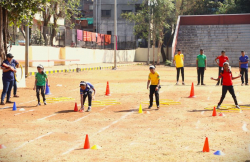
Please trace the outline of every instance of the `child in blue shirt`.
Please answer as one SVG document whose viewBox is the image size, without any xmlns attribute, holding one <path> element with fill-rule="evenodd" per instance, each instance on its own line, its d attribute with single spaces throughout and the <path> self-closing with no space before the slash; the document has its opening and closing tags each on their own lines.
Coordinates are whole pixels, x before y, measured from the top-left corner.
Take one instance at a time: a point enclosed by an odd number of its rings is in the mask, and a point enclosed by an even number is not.
<svg viewBox="0 0 250 162">
<path fill-rule="evenodd" d="M 245 85 L 248 85 L 248 57 L 249 56 L 245 55 L 245 51 L 241 51 L 241 55 L 243 55 L 239 57 L 239 69 L 240 71 L 242 84 L 241 84 L 243 87 L 244 83 L 244 73 L 245 75 Z"/>
<path fill-rule="evenodd" d="M 88 108 L 87 112 L 90 112 L 91 110 L 92 102 L 92 98 L 94 99 L 95 95 L 95 90 L 94 86 L 90 83 L 84 82 L 86 81 L 81 81 L 80 84 L 80 91 L 81 105 L 81 109 L 79 110 L 84 110 L 84 104 L 87 97 L 88 97 Z M 94 91 L 94 95 L 92 97 L 92 94 Z"/>
</svg>

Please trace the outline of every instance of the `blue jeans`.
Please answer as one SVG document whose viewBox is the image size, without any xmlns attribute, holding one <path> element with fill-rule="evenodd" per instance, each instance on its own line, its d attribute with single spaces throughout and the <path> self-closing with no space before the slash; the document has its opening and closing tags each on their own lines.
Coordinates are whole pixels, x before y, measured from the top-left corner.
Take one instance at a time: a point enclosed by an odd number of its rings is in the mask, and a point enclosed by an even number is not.
<svg viewBox="0 0 250 162">
<path fill-rule="evenodd" d="M 7 101 L 11 100 L 10 99 L 11 92 L 14 82 L 15 81 L 4 81 L 3 79 L 2 83 L 3 81 L 3 89 L 1 97 L 1 102 L 4 102 L 4 100 L 7 93 Z"/>
<path fill-rule="evenodd" d="M 15 79 L 13 82 L 14 89 L 13 87 L 13 91 L 14 97 L 17 93 L 17 83 Z"/>
</svg>

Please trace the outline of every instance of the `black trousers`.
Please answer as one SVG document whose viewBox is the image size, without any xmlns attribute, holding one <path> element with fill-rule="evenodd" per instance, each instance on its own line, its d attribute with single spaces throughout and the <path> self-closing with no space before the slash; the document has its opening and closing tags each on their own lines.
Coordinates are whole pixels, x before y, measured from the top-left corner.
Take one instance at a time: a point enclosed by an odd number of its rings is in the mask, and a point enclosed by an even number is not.
<svg viewBox="0 0 250 162">
<path fill-rule="evenodd" d="M 89 92 L 85 92 L 83 95 L 83 106 L 85 103 L 85 101 L 88 96 L 88 106 L 92 106 L 92 91 L 87 91 Z"/>
<path fill-rule="evenodd" d="M 41 90 L 41 94 L 43 98 L 43 101 L 46 101 L 45 94 L 45 86 L 36 86 L 36 93 L 39 104 L 40 102 L 40 92 Z"/>
<path fill-rule="evenodd" d="M 221 81 L 221 85 L 222 85 L 223 80 L 223 76 L 221 79 L 220 78 L 219 79 L 220 73 L 221 73 L 223 68 L 221 67 L 219 67 L 218 80 L 217 85 L 219 85 L 220 84 L 220 79 Z"/>
<path fill-rule="evenodd" d="M 244 73 L 245 75 L 245 84 L 248 84 L 248 68 L 241 68 L 240 74 L 243 75 L 241 77 L 242 85 L 244 82 Z"/>
<path fill-rule="evenodd" d="M 184 67 L 179 67 L 181 68 L 177 68 L 177 83 L 179 80 L 179 76 L 181 70 L 182 77 L 182 81 L 184 82 Z"/>
<path fill-rule="evenodd" d="M 159 91 L 161 87 L 160 85 L 157 91 L 155 90 L 157 86 L 158 85 L 150 85 L 150 92 L 149 96 L 150 100 L 150 106 L 154 105 L 153 104 L 153 94 L 155 94 L 156 104 L 158 107 L 159 105 Z"/>
<path fill-rule="evenodd" d="M 226 95 L 227 91 L 229 91 L 229 92 L 232 96 L 234 100 L 235 104 L 235 105 L 239 105 L 238 104 L 235 94 L 233 86 L 224 86 L 223 84 L 222 89 L 222 95 L 220 100 L 218 104 L 218 105 L 222 105 L 221 104 L 223 101 Z"/>
<path fill-rule="evenodd" d="M 198 84 L 200 84 L 200 80 L 201 80 L 201 84 L 203 84 L 204 77 L 205 67 L 198 67 L 197 73 L 198 75 Z"/>
<path fill-rule="evenodd" d="M 17 93 L 17 83 L 15 79 L 14 81 L 14 83 L 13 88 L 14 86 L 13 90 L 13 94 L 16 95 Z"/>
</svg>

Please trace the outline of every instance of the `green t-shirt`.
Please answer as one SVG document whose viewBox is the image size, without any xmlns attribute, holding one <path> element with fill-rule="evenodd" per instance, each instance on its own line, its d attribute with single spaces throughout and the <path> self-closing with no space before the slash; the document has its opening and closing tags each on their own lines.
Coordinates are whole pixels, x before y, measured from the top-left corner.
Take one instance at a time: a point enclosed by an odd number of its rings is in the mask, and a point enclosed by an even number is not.
<svg viewBox="0 0 250 162">
<path fill-rule="evenodd" d="M 199 67 L 205 67 L 205 65 L 206 55 L 202 54 L 204 55 L 199 54 L 198 56 L 197 54 L 198 66 Z"/>
<path fill-rule="evenodd" d="M 45 73 L 43 74 L 37 73 L 35 77 L 37 80 L 37 84 L 35 85 L 40 86 L 45 86 L 46 84 L 47 75 Z"/>
</svg>

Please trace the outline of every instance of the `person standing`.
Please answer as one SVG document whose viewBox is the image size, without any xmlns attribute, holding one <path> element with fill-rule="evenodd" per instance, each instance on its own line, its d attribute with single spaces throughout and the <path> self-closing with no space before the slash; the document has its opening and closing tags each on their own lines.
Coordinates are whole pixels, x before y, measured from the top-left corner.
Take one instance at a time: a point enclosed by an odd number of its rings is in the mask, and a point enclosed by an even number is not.
<svg viewBox="0 0 250 162">
<path fill-rule="evenodd" d="M 2 80 L 3 84 L 3 88 L 1 98 L 1 105 L 5 105 L 4 100 L 7 93 L 7 95 L 6 103 L 14 103 L 10 101 L 10 97 L 12 88 L 14 83 L 14 73 L 16 73 L 15 67 L 17 63 L 13 58 L 14 56 L 10 53 L 6 55 L 7 59 L 3 61 L 1 65 L 1 69 L 3 70 Z"/>
<path fill-rule="evenodd" d="M 197 85 L 199 85 L 200 84 L 200 80 L 201 80 L 201 85 L 205 85 L 204 82 L 204 73 L 206 69 L 207 65 L 207 59 L 205 53 L 204 55 L 204 50 L 202 49 L 200 49 L 200 54 L 198 55 L 197 56 L 196 64 L 197 68 L 198 81 Z"/>
<path fill-rule="evenodd" d="M 161 88 L 160 83 L 160 77 L 159 73 L 155 71 L 155 66 L 150 66 L 149 68 L 150 72 L 148 77 L 147 88 L 148 90 L 150 87 L 150 92 L 149 96 L 150 100 L 149 107 L 147 108 L 151 109 L 153 105 L 153 94 L 155 94 L 155 96 L 157 108 L 158 109 L 160 108 L 159 95 L 159 89 Z M 151 84 L 149 88 L 149 86 L 150 82 Z"/>
<path fill-rule="evenodd" d="M 174 57 L 173 63 L 175 64 L 177 72 L 177 81 L 176 85 L 178 85 L 180 71 L 181 71 L 182 77 L 182 85 L 185 85 L 184 80 L 184 55 L 182 54 L 180 49 L 178 49 L 178 52 Z"/>
<path fill-rule="evenodd" d="M 216 57 L 215 61 L 219 67 L 219 71 L 218 76 L 220 76 L 220 74 L 223 70 L 223 65 L 225 62 L 229 62 L 229 60 L 227 56 L 225 55 L 225 51 L 223 51 L 225 50 L 221 51 L 221 55 L 217 57 Z M 218 86 L 220 83 L 220 78 L 218 78 L 218 81 L 216 85 Z M 221 79 L 221 86 L 223 82 L 223 76 Z M 216 61 L 219 60 L 219 62 Z"/>
<path fill-rule="evenodd" d="M 242 84 L 241 84 L 243 87 L 244 83 L 244 73 L 245 75 L 245 85 L 248 85 L 248 61 L 249 63 L 248 57 L 249 56 L 245 55 L 245 51 L 241 51 L 241 55 L 243 55 L 239 57 L 239 68 L 241 76 L 241 80 Z"/>
</svg>

